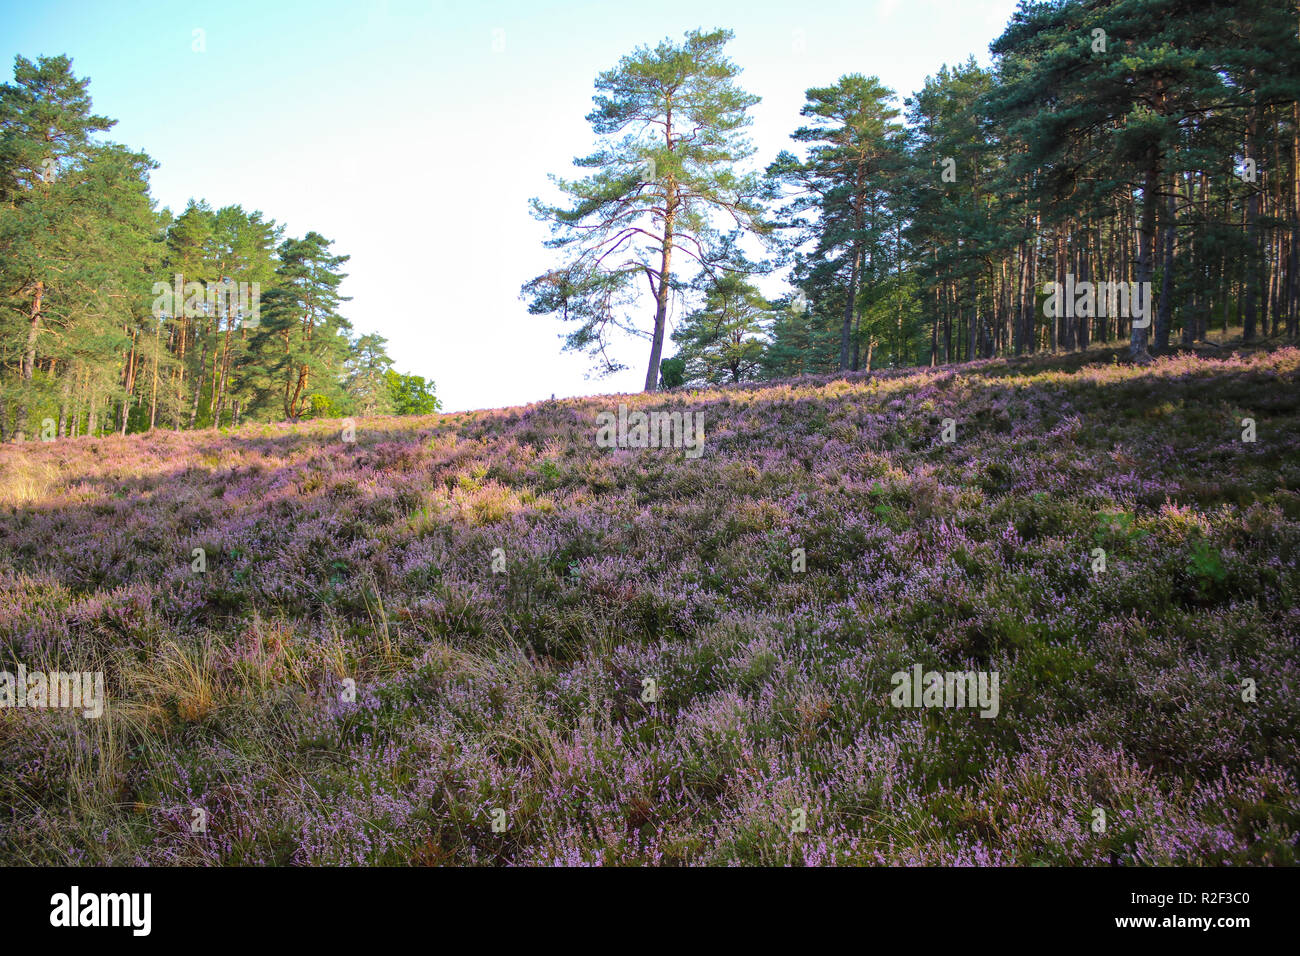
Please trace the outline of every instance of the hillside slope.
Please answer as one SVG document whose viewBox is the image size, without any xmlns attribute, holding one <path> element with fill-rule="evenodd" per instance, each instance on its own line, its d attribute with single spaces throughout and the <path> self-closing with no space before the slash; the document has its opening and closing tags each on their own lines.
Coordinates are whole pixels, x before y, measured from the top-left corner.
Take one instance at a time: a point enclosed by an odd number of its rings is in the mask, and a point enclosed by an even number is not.
<svg viewBox="0 0 1300 956">
<path fill-rule="evenodd" d="M 607 396 L 421 419 L 362 419 L 346 443 L 339 422 L 0 447 L 0 669 L 104 670 L 109 706 L 101 719 L 36 708 L 0 708 L 0 863 L 1296 863 L 1299 836 L 1300 350 L 1210 359 L 1182 356 L 1139 368 L 1075 358 L 971 365 L 653 396 Z M 618 406 L 704 412 L 705 450 L 597 448 L 596 416 Z M 996 717 L 968 708 L 895 708 L 891 674 L 933 670 L 996 672 L 1001 692 Z M 1254 418 L 1258 440 L 1243 442 L 1242 418 Z"/>
</svg>

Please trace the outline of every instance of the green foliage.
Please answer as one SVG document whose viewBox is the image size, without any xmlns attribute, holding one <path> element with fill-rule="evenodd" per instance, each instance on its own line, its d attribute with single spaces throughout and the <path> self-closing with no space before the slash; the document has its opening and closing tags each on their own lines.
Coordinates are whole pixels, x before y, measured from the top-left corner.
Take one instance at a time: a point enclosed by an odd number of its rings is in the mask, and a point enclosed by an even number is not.
<svg viewBox="0 0 1300 956">
<path fill-rule="evenodd" d="M 387 380 L 387 374 L 393 362 L 386 352 L 386 339 L 376 334 L 362 335 L 354 344 L 351 354 L 344 363 L 346 376 L 345 387 L 351 403 L 359 415 L 389 414 L 393 411 L 392 395 Z"/>
<path fill-rule="evenodd" d="M 674 356 L 663 360 L 660 365 L 660 389 L 670 389 L 682 386 L 685 381 L 686 362 L 684 358 Z"/>
<path fill-rule="evenodd" d="M 179 216 L 154 209 L 146 177 L 155 164 L 147 156 L 94 139 L 115 122 L 92 113 L 87 81 L 74 77 L 68 57 L 16 58 L 14 82 L 0 86 L 0 419 L 0 439 L 30 437 L 48 426 L 57 436 L 207 427 L 325 414 L 381 414 L 391 410 L 384 373 L 391 364 L 379 335 L 351 339 L 337 290 L 345 257 L 330 254 L 330 242 L 312 231 L 302 239 L 285 239 L 283 226 L 236 205 L 215 209 L 193 200 Z"/>
<path fill-rule="evenodd" d="M 434 393 L 434 383 L 416 375 L 403 375 L 390 369 L 384 373 L 384 377 L 393 413 L 399 415 L 425 415 L 440 411 L 441 403 Z"/>
<path fill-rule="evenodd" d="M 727 272 L 708 286 L 702 308 L 690 314 L 672 334 L 672 339 L 678 346 L 677 358 L 684 362 L 683 381 L 692 384 L 737 383 L 755 378 L 759 372 L 766 334 L 765 326 L 772 307 L 753 286 L 737 273 Z"/>
<path fill-rule="evenodd" d="M 323 418 L 336 417 L 337 413 L 334 405 L 328 397 L 319 393 L 314 393 L 309 396 L 307 406 L 309 418 Z"/>
<path fill-rule="evenodd" d="M 666 39 L 653 49 L 640 47 L 596 79 L 595 107 L 587 118 L 600 141 L 597 151 L 573 162 L 592 173 L 579 180 L 552 179 L 569 203 L 555 206 L 534 198 L 533 214 L 552 228 L 548 247 L 563 252 L 562 264 L 526 282 L 521 290 L 532 314 L 555 315 L 577 327 L 566 336 L 564 348 L 591 356 L 600 375 L 627 367 L 611 356 L 614 333 L 643 332 L 644 326 L 627 315 L 642 307 L 642 295 L 648 288 L 651 350 L 645 390 L 656 389 L 670 299 L 683 291 L 677 278 L 682 260 L 709 277 L 737 259 L 736 240 L 738 232 L 766 233 L 758 177 L 738 171 L 738 165 L 754 153 L 742 132 L 751 122 L 748 112 L 759 100 L 734 84 L 740 70 L 722 54 L 732 34 L 727 30 L 689 31 L 679 45 Z"/>
<path fill-rule="evenodd" d="M 1199 540 L 1194 544 L 1187 563 L 1187 570 L 1196 582 L 1198 591 L 1203 594 L 1212 594 L 1226 582 L 1228 575 L 1220 553 L 1209 541 Z"/>
<path fill-rule="evenodd" d="M 804 296 L 820 304 L 817 315 L 838 330 L 838 369 L 859 369 L 864 335 L 870 348 L 876 339 L 861 325 L 860 294 L 869 292 L 889 273 L 890 259 L 901 251 L 892 237 L 898 226 L 896 197 L 903 184 L 900 175 L 905 166 L 897 109 L 891 104 L 895 95 L 875 78 L 851 73 L 830 87 L 808 89 L 801 114 L 812 121 L 792 134 L 794 141 L 809 144 L 807 156 L 802 162 L 786 151 L 767 169 L 773 190 L 788 200 L 782 211 L 782 226 L 793 234 L 786 245 L 793 253 L 793 277 Z M 768 361 L 769 371 L 781 364 Z"/>
</svg>

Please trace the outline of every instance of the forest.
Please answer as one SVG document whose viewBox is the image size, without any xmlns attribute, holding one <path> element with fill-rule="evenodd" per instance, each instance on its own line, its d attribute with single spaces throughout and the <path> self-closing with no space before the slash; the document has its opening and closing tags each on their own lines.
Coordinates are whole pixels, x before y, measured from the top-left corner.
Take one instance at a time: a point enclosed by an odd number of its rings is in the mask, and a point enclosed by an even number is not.
<svg viewBox="0 0 1300 956">
<path fill-rule="evenodd" d="M 808 91 L 792 146 L 759 170 L 744 134 L 757 98 L 739 86 L 741 68 L 725 56 L 728 30 L 702 31 L 633 52 L 597 79 L 591 123 L 598 151 L 574 161 L 588 176 L 558 182 L 569 204 L 534 203 L 534 215 L 551 225 L 560 262 L 522 286 L 530 311 L 569 322 L 564 348 L 590 354 L 597 375 L 621 370 L 614 338 L 623 332 L 650 342 L 646 390 L 883 367 L 925 366 L 1126 341 L 1133 360 L 1233 331 L 1245 341 L 1296 337 L 1300 303 L 1300 21 L 1291 5 L 1251 0 L 1226 5 L 1111 0 L 1022 4 L 992 48 L 994 63 L 945 65 L 902 100 L 875 77 L 855 73 Z M 0 439 L 233 426 L 242 422 L 435 411 L 432 383 L 394 371 L 383 336 L 355 333 L 338 290 L 348 258 L 317 232 L 297 238 L 260 212 L 193 201 L 177 216 L 150 199 L 148 155 L 99 139 L 115 122 L 93 112 L 88 86 L 65 56 L 20 58 L 0 105 Z M 1051 294 L 1052 283 L 1071 289 L 1076 280 L 1144 294 L 1153 314 L 1137 320 L 1115 295 L 1076 301 Z M 789 280 L 787 293 L 768 298 L 757 283 L 778 272 Z"/>
<path fill-rule="evenodd" d="M 440 406 L 430 381 L 395 371 L 382 335 L 354 333 L 338 290 L 348 256 L 335 253 L 332 241 L 313 231 L 298 239 L 261 212 L 192 201 L 179 216 L 156 206 L 149 193 L 148 173 L 157 165 L 143 153 L 94 138 L 116 122 L 94 113 L 86 80 L 77 79 L 67 56 L 39 57 L 35 62 L 18 56 L 12 82 L 0 86 L 0 441 L 234 426 L 250 421 L 292 421 L 321 416 L 430 413 Z"/>
<path fill-rule="evenodd" d="M 1300 296 L 1300 18 L 1293 4 L 1059 0 L 1022 4 L 991 47 L 994 63 L 945 65 L 903 101 L 875 77 L 853 74 L 808 91 L 793 145 L 759 171 L 745 136 L 757 98 L 740 87 L 741 68 L 724 55 L 730 31 L 692 32 L 681 42 L 640 49 L 597 78 L 596 106 L 588 117 L 601 145 L 574 164 L 592 171 L 581 180 L 556 180 L 568 202 L 534 202 L 535 216 L 551 225 L 558 264 L 523 285 L 532 312 L 569 322 L 565 348 L 589 354 L 598 374 L 622 369 L 613 347 L 619 331 L 650 341 L 646 388 L 784 378 L 800 374 L 939 364 L 1125 342 L 1135 362 L 1176 347 L 1215 346 L 1211 333 L 1238 334 L 1244 342 L 1295 337 Z M 1064 301 L 1052 287 L 1073 288 L 1075 281 L 1142 293 L 1153 315 L 1136 317 L 1115 296 Z M 789 274 L 788 293 L 768 299 L 755 283 L 776 270 Z M 654 299 L 631 318 L 626 304 L 644 284 Z M 667 320 L 675 307 L 683 317 L 668 334 Z M 668 336 L 677 352 L 661 362 Z"/>
</svg>

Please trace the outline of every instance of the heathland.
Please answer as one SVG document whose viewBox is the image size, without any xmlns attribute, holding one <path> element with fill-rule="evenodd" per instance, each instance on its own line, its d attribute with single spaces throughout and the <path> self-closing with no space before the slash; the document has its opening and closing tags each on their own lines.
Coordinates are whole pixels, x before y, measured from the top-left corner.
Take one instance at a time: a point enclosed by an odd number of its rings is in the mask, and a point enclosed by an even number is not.
<svg viewBox="0 0 1300 956">
<path fill-rule="evenodd" d="M 560 401 L 496 410 L 31 442 L 0 446 L 0 668 L 104 673 L 104 714 L 24 707 L 0 708 L 0 862 L 217 864 L 658 863 L 1294 864 L 1300 823 L 1297 638 L 1300 633 L 1300 350 L 1188 351 L 1132 366 L 1108 351 Z M 997 715 L 967 709 L 892 707 L 891 675 L 916 668 L 998 674 Z M 703 449 L 599 447 L 596 421 L 623 402 L 635 410 L 703 413 Z"/>
</svg>

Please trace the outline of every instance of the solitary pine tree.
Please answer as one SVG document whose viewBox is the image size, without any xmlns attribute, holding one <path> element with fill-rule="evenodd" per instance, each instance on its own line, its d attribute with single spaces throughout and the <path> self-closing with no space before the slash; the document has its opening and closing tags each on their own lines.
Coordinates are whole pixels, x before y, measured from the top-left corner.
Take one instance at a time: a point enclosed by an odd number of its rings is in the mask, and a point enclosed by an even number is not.
<svg viewBox="0 0 1300 956">
<path fill-rule="evenodd" d="M 598 357 L 604 374 L 625 368 L 610 356 L 608 334 L 616 329 L 650 338 L 651 348 L 644 388 L 652 392 L 657 386 L 671 295 L 675 286 L 673 256 L 677 250 L 710 277 L 733 268 L 736 237 L 747 231 L 762 235 L 768 228 L 762 220 L 758 177 L 738 172 L 736 166 L 754 153 L 741 131 L 751 122 L 748 111 L 759 100 L 734 84 L 740 71 L 721 52 L 732 34 L 725 30 L 688 32 L 680 46 L 666 39 L 654 49 L 640 48 L 596 79 L 595 109 L 586 117 L 602 140 L 597 150 L 574 164 L 593 173 L 577 181 L 551 179 L 572 201 L 566 208 L 533 200 L 534 216 L 551 224 L 554 237 L 546 245 L 566 252 L 564 264 L 525 283 L 522 291 L 532 314 L 556 314 L 579 326 L 566 337 L 565 348 Z M 643 280 L 654 301 L 654 323 L 649 333 L 621 313 L 637 306 Z"/>
</svg>

